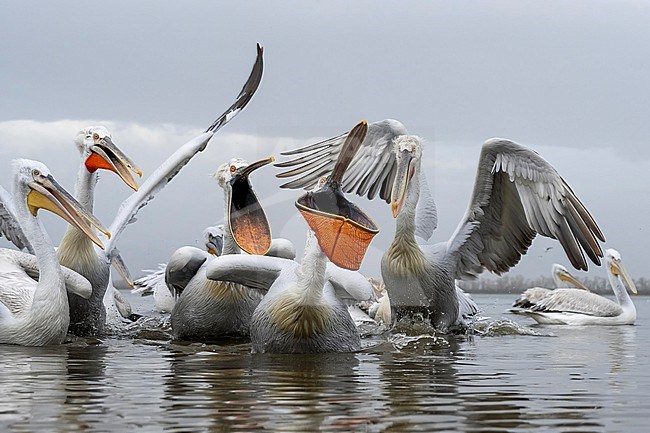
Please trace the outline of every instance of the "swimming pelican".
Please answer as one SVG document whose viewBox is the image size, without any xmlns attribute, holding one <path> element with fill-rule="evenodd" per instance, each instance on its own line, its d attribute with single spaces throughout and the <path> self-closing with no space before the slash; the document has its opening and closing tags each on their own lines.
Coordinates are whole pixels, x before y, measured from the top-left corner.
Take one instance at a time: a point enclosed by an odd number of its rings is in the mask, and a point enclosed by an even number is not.
<svg viewBox="0 0 650 433">
<path fill-rule="evenodd" d="M 110 267 L 119 255 L 116 244 L 126 226 L 135 219 L 137 212 L 152 200 L 155 194 L 159 191 L 199 152 L 204 150 L 211 137 L 241 111 L 251 99 L 260 84 L 263 70 L 263 49 L 257 45 L 257 58 L 249 77 L 234 103 L 202 134 L 189 141 L 175 152 L 146 179 L 137 191 L 130 196 L 121 204 L 117 214 L 109 228 L 114 237 L 108 241 L 105 251 L 96 251 L 88 241 L 72 228 L 66 232 L 57 253 L 61 263 L 85 276 L 93 286 L 93 293 L 90 299 L 86 300 L 74 296 L 70 296 L 70 332 L 82 336 L 102 334 L 105 322 L 106 312 L 102 301 L 107 290 L 110 274 Z M 139 174 L 139 171 L 131 161 L 114 149 L 112 153 L 107 151 L 107 143 L 112 142 L 106 131 L 98 127 L 82 131 L 77 144 L 87 144 L 92 154 L 86 155 L 86 146 L 79 146 L 83 153 L 82 163 L 75 188 L 75 194 L 80 202 L 88 209 L 92 209 L 97 176 L 94 171 L 98 168 L 107 168 L 118 173 L 127 184 L 136 189 L 135 181 L 130 176 L 129 169 Z M 108 302 L 114 301 L 109 297 Z"/>
<path fill-rule="evenodd" d="M 248 336 L 251 315 L 262 297 L 261 293 L 246 286 L 227 282 L 209 280 L 206 276 L 206 265 L 215 256 L 195 247 L 185 246 L 173 253 L 167 265 L 165 280 L 177 299 L 171 314 L 171 324 L 174 337 L 183 340 L 213 340 L 228 336 Z M 266 215 L 253 190 L 249 179 L 252 172 L 274 161 L 273 156 L 250 164 L 239 158 L 234 158 L 220 166 L 214 175 L 224 192 L 225 223 L 222 232 L 222 247 L 219 255 L 239 255 L 243 251 L 254 254 L 266 254 L 274 243 L 289 244 L 290 258 L 295 257 L 295 250 L 288 240 L 272 240 L 270 228 Z"/>
<path fill-rule="evenodd" d="M 403 125 L 396 120 L 384 120 L 370 125 L 367 137 L 342 182 L 343 190 L 374 198 L 377 194 L 389 203 L 396 221 L 395 237 L 382 259 L 382 275 L 390 296 L 394 319 L 420 311 L 441 331 L 465 327 L 467 320 L 476 309 L 476 304 L 454 285 L 457 279 L 474 278 L 486 269 L 497 274 L 505 273 L 520 260 L 537 234 L 557 239 L 563 247 L 574 267 L 587 270 L 584 252 L 598 265 L 603 253 L 597 241 L 604 238 L 594 219 L 556 170 L 536 152 L 509 140 L 497 138 L 487 140 L 482 147 L 473 193 L 466 214 L 449 240 L 432 245 L 423 245 L 436 228 L 437 216 L 433 200 L 429 197 L 424 174 L 421 170 L 422 138 L 408 134 Z M 310 187 L 321 176 L 331 171 L 346 134 L 284 153 L 298 156 L 293 160 L 276 164 L 280 167 L 295 167 L 277 177 L 302 176 L 281 186 L 287 188 Z"/>
<path fill-rule="evenodd" d="M 577 288 L 585 290 L 589 289 L 579 280 L 574 276 L 563 266 L 559 264 L 552 264 L 552 277 L 556 288 Z M 516 307 L 528 308 L 550 294 L 554 290 L 541 287 L 533 287 L 524 291 L 520 297 L 512 305 Z"/>
<path fill-rule="evenodd" d="M 37 215 L 39 209 L 49 210 L 76 227 L 97 245 L 103 248 L 102 243 L 92 229 L 91 224 L 108 235 L 107 230 L 68 193 L 58 184 L 45 165 L 36 161 L 20 159 L 14 161 L 14 183 L 13 202 L 7 201 L 7 193 L 0 194 L 4 209 L 13 213 L 10 221 L 18 223 L 21 234 L 34 251 L 34 255 L 26 254 L 14 250 L 0 249 L 0 343 L 36 346 L 62 343 L 66 337 L 69 321 L 66 287 L 81 296 L 89 298 L 92 289 L 90 283 L 81 276 L 69 270 L 63 271 L 57 260 L 52 243 Z M 39 271 L 38 282 L 32 278 L 35 269 Z"/>
<path fill-rule="evenodd" d="M 338 186 L 345 170 L 365 135 L 367 125 L 365 121 L 353 128 L 330 178 L 316 190 L 305 194 L 296 201 L 296 205 L 310 226 L 302 263 L 279 258 L 260 256 L 225 255 L 212 259 L 207 265 L 206 276 L 212 280 L 233 282 L 268 291 L 253 313 L 250 325 L 252 351 L 283 353 L 349 352 L 360 349 L 360 338 L 354 322 L 342 298 L 358 301 L 371 299 L 374 291 L 369 281 L 355 270 L 359 268 L 369 242 L 377 232 L 376 226 L 366 214 L 343 196 Z M 340 266 L 332 266 L 328 258 Z"/>
<path fill-rule="evenodd" d="M 610 284 L 616 297 L 616 302 L 588 291 L 579 289 L 556 289 L 552 291 L 545 297 L 524 310 L 510 310 L 514 313 L 526 315 L 543 324 L 586 325 L 625 325 L 634 324 L 636 317 L 636 309 L 627 292 L 626 288 L 636 295 L 637 291 L 632 279 L 622 265 L 620 252 L 608 248 L 605 252 L 605 266 Z"/>
</svg>

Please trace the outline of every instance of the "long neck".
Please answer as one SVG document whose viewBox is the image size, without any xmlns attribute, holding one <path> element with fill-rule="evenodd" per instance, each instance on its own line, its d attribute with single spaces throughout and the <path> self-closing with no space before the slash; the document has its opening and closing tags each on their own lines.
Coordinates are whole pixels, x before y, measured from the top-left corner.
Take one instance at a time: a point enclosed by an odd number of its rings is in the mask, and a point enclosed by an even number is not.
<svg viewBox="0 0 650 433">
<path fill-rule="evenodd" d="M 89 212 L 93 212 L 94 202 L 94 192 L 98 177 L 98 172 L 90 173 L 82 161 L 77 177 L 74 190 L 76 200 Z"/>
<path fill-rule="evenodd" d="M 224 189 L 224 212 L 225 218 L 223 236 L 223 242 L 222 255 L 233 254 L 240 254 L 241 250 L 235 241 L 230 230 L 228 212 L 229 205 L 232 191 Z"/>
<path fill-rule="evenodd" d="M 613 273 L 609 272 L 609 279 L 616 298 L 618 303 L 624 308 L 635 307 L 620 277 L 612 274 Z"/>
<path fill-rule="evenodd" d="M 313 232 L 309 230 L 305 249 L 305 253 L 298 272 L 298 279 L 297 290 L 301 295 L 302 302 L 306 305 L 316 305 L 322 296 L 326 278 L 325 277 L 326 272 L 327 258 L 320 248 Z"/>
<path fill-rule="evenodd" d="M 419 272 L 424 269 L 425 261 L 424 256 L 415 238 L 415 218 L 417 203 L 419 199 L 419 190 L 420 186 L 419 173 L 419 163 L 416 172 L 409 183 L 405 199 L 404 204 L 397 218 L 395 236 L 386 254 L 391 265 L 396 273 L 400 275 L 407 275 L 415 272 Z"/>
<path fill-rule="evenodd" d="M 32 245 L 39 269 L 39 280 L 34 298 L 34 301 L 54 302 L 62 299 L 62 294 L 65 295 L 62 273 L 50 238 L 47 234 L 38 218 L 32 215 L 29 210 L 24 196 L 16 195 L 16 210 L 18 218 L 26 236 Z M 46 287 L 55 287 L 57 290 L 42 290 Z"/>
<path fill-rule="evenodd" d="M 85 276 L 89 276 L 96 268 L 98 260 L 93 244 L 89 237 L 75 227 L 68 225 L 57 251 L 57 255 L 61 264 L 71 268 Z M 80 167 L 75 185 L 75 198 L 87 211 L 92 212 L 94 205 L 94 192 L 98 177 L 97 173 L 90 173 L 82 162 Z"/>
</svg>

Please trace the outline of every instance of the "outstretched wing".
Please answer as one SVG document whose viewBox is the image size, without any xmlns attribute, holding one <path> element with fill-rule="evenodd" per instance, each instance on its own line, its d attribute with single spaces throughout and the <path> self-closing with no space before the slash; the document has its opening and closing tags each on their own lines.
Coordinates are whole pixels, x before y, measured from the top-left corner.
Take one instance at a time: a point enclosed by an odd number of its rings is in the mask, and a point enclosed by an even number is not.
<svg viewBox="0 0 650 433">
<path fill-rule="evenodd" d="M 396 171 L 396 162 L 393 146 L 393 140 L 398 136 L 408 134 L 403 124 L 396 120 L 387 119 L 369 124 L 367 134 L 360 148 L 357 152 L 345 173 L 342 183 L 342 189 L 346 192 L 354 192 L 361 196 L 367 195 L 369 199 L 374 198 L 379 191 L 379 197 L 389 203 L 392 185 Z M 274 164 L 279 168 L 291 168 L 276 175 L 278 178 L 299 177 L 282 185 L 281 188 L 312 188 L 322 176 L 326 176 L 330 174 L 338 158 L 341 148 L 347 137 L 348 132 L 338 136 L 310 145 L 282 153 L 282 155 L 290 156 L 297 155 L 294 159 Z"/>
<path fill-rule="evenodd" d="M 604 237 L 596 222 L 566 182 L 553 167 L 536 152 L 511 141 L 503 139 L 491 139 L 484 144 L 481 153 L 472 197 L 466 214 L 447 244 L 447 257 L 454 262 L 454 278 L 475 277 L 485 269 L 498 274 L 505 272 L 519 261 L 537 234 L 556 239 L 560 242 L 573 266 L 578 269 L 588 270 L 585 254 L 598 266 L 603 253 L 598 240 L 604 241 Z"/>
<path fill-rule="evenodd" d="M 146 274 L 134 281 L 134 287 L 130 292 L 134 294 L 139 294 L 142 296 L 149 296 L 153 295 L 155 287 L 159 284 L 165 284 L 165 273 L 167 264 L 161 263 L 157 270 L 144 270 Z"/>
<path fill-rule="evenodd" d="M 17 220 L 12 197 L 5 189 L 0 186 L 0 237 L 4 236 L 21 250 L 25 249 L 33 254 L 33 250 L 29 242 L 21 228 Z"/>
<path fill-rule="evenodd" d="M 152 200 L 157 192 L 164 188 L 185 165 L 199 152 L 203 151 L 211 137 L 245 107 L 252 97 L 259 85 L 262 77 L 263 67 L 263 49 L 257 45 L 257 58 L 250 75 L 242 90 L 235 101 L 223 114 L 218 117 L 204 133 L 186 143 L 175 152 L 144 181 L 139 190 L 131 195 L 122 203 L 114 220 L 109 229 L 112 237 L 106 244 L 106 255 L 112 259 L 116 244 L 122 232 L 129 223 L 133 222 L 138 211 Z"/>
</svg>

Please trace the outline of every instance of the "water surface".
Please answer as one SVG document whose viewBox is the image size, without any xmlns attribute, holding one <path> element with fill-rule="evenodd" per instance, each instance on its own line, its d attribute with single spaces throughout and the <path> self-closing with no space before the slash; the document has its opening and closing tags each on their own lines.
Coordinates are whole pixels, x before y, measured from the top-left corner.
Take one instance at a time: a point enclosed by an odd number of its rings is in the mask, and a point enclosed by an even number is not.
<svg viewBox="0 0 650 433">
<path fill-rule="evenodd" d="M 473 295 L 488 317 L 472 336 L 386 335 L 364 338 L 364 351 L 351 354 L 301 355 L 250 354 L 250 345 L 230 341 L 215 345 L 173 343 L 164 331 L 128 330 L 125 335 L 75 341 L 63 345 L 40 348 L 0 346 L 0 431 L 30 432 L 35 431 L 332 431 L 541 431 L 592 432 L 646 432 L 650 418 L 650 297 L 635 297 L 638 314 L 636 326 L 602 327 L 533 326 L 533 320 L 506 313 L 515 295 Z M 128 296 L 136 304 L 144 301 Z"/>
</svg>

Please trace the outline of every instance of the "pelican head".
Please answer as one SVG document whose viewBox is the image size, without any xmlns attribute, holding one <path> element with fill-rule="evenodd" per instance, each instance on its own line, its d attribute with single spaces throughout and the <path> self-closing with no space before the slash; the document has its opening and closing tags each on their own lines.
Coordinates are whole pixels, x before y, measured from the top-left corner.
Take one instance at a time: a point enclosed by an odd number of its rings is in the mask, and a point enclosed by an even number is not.
<svg viewBox="0 0 650 433">
<path fill-rule="evenodd" d="M 396 156 L 397 166 L 397 171 L 393 186 L 391 193 L 391 208 L 394 219 L 398 216 L 403 206 L 407 192 L 409 183 L 418 168 L 422 153 L 422 142 L 420 137 L 409 135 L 403 135 L 395 138 L 394 143 L 394 151 Z"/>
<path fill-rule="evenodd" d="M 110 237 L 108 230 L 90 213 L 83 208 L 54 178 L 47 167 L 38 161 L 19 159 L 14 161 L 15 186 L 21 197 L 26 197 L 26 202 L 31 215 L 36 216 L 39 209 L 45 209 L 54 213 L 84 233 L 96 244 L 101 248 L 105 248 L 92 229 L 91 225 Z"/>
<path fill-rule="evenodd" d="M 221 255 L 223 247 L 223 233 L 225 229 L 223 225 L 219 225 L 215 226 L 211 226 L 206 228 L 203 232 L 204 239 L 207 252 L 213 255 Z"/>
<path fill-rule="evenodd" d="M 253 190 L 249 178 L 252 172 L 272 162 L 276 159 L 272 156 L 250 163 L 238 158 L 232 159 L 227 163 L 221 165 L 215 174 L 215 178 L 226 193 L 228 206 L 227 214 L 230 231 L 237 245 L 247 253 L 262 255 L 268 251 L 271 245 L 271 232 L 269 222 L 263 209 Z"/>
<path fill-rule="evenodd" d="M 379 231 L 378 226 L 363 210 L 347 199 L 341 190 L 340 183 L 348 166 L 364 139 L 368 128 L 365 120 L 355 126 L 349 133 L 330 176 L 325 178 L 321 178 L 314 190 L 305 193 L 296 200 L 295 205 L 314 233 L 321 249 L 331 262 L 345 269 L 356 270 L 360 268 L 361 262 L 372 239 Z"/>
<path fill-rule="evenodd" d="M 110 132 L 104 126 L 92 126 L 79 131 L 74 141 L 82 155 L 87 170 L 92 173 L 99 169 L 106 169 L 114 172 L 130 187 L 136 191 L 138 190 L 138 186 L 131 172 L 136 174 L 141 177 L 142 173 L 131 159 L 120 150 L 113 142 Z"/>
<path fill-rule="evenodd" d="M 552 269 L 552 273 L 553 279 L 557 287 L 564 287 L 564 281 L 569 283 L 577 288 L 589 291 L 589 289 L 579 280 L 574 276 L 563 266 L 559 264 L 553 264 Z"/>
<path fill-rule="evenodd" d="M 607 249 L 605 252 L 605 261 L 608 267 L 608 271 L 615 277 L 620 279 L 623 283 L 633 294 L 637 295 L 638 293 L 635 285 L 632 279 L 623 266 L 621 260 L 621 256 L 619 252 L 613 249 Z"/>
</svg>

